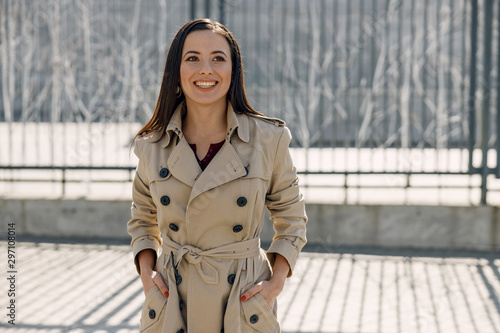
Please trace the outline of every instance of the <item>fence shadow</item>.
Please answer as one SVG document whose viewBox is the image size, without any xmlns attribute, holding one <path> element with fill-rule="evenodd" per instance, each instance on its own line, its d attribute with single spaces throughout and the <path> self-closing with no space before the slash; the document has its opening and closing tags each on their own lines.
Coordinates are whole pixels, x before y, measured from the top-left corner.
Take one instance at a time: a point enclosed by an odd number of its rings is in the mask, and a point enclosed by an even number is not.
<svg viewBox="0 0 500 333">
<path fill-rule="evenodd" d="M 497 252 L 403 249 L 309 244 L 301 256 L 278 301 L 278 315 L 284 333 L 300 332 L 343 333 L 360 332 L 364 333 L 383 332 L 425 333 L 432 332 L 495 332 L 500 325 L 500 260 Z M 55 332 L 137 332 L 143 299 L 142 286 L 133 266 L 130 249 L 125 240 L 85 240 L 23 237 L 17 244 L 19 287 L 18 301 L 19 317 L 15 328 L 16 332 L 40 332 L 49 330 Z M 6 332 L 14 331 L 10 325 L 2 323 L 0 327 Z M 0 248 L 6 249 L 6 242 L 0 242 Z M 0 295 L 3 305 L 6 300 L 5 295 Z"/>
</svg>

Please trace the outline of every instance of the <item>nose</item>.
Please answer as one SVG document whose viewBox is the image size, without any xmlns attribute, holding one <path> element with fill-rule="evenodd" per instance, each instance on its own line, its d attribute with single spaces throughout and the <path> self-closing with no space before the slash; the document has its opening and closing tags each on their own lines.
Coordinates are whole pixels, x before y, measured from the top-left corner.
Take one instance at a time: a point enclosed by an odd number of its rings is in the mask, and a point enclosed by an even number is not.
<svg viewBox="0 0 500 333">
<path fill-rule="evenodd" d="M 213 74 L 212 65 L 211 67 L 210 61 L 206 60 L 208 61 L 203 61 L 200 68 L 199 73 L 202 75 L 206 75 Z"/>
</svg>

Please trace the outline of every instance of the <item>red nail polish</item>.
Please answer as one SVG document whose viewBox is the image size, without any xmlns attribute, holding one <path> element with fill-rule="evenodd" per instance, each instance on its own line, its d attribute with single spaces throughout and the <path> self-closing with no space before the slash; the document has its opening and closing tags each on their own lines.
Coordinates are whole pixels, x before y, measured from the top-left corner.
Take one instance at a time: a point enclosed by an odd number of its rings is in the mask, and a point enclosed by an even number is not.
<svg viewBox="0 0 500 333">
<path fill-rule="evenodd" d="M 164 295 L 166 296 L 164 297 L 169 297 L 169 292 L 167 291 L 165 291 Z"/>
<path fill-rule="evenodd" d="M 241 297 L 241 301 L 245 301 L 246 300 L 246 296 L 244 295 L 242 296 Z"/>
</svg>

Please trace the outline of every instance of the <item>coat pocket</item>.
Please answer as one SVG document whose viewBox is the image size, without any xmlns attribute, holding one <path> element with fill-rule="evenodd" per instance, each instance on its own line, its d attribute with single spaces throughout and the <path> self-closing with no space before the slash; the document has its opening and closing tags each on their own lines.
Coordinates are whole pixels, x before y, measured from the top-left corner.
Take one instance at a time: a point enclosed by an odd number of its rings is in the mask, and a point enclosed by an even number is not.
<svg viewBox="0 0 500 333">
<path fill-rule="evenodd" d="M 164 296 L 156 285 L 150 289 L 146 295 L 145 303 L 144 303 L 141 316 L 140 332 L 157 332 L 161 330 L 161 325 L 163 324 L 165 313 L 165 309 L 168 299 L 168 298 Z"/>
<path fill-rule="evenodd" d="M 246 327 L 245 332 L 249 331 L 251 332 L 274 333 L 280 332 L 280 327 L 276 317 L 271 308 L 261 294 L 257 293 L 252 297 L 241 303 L 242 311 L 242 324 Z"/>
</svg>

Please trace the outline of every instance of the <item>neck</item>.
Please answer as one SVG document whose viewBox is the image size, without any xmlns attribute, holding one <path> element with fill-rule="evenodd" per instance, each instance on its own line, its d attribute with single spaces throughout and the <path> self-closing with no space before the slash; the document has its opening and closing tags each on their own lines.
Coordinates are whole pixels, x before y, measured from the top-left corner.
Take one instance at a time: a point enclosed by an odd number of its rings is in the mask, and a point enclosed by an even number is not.
<svg viewBox="0 0 500 333">
<path fill-rule="evenodd" d="M 227 102 L 225 98 L 218 102 L 208 105 L 201 105 L 188 100 L 186 102 L 187 113 L 185 118 L 183 121 L 183 132 L 189 143 L 201 140 L 209 140 L 210 143 L 214 140 L 223 140 L 227 127 Z"/>
</svg>

